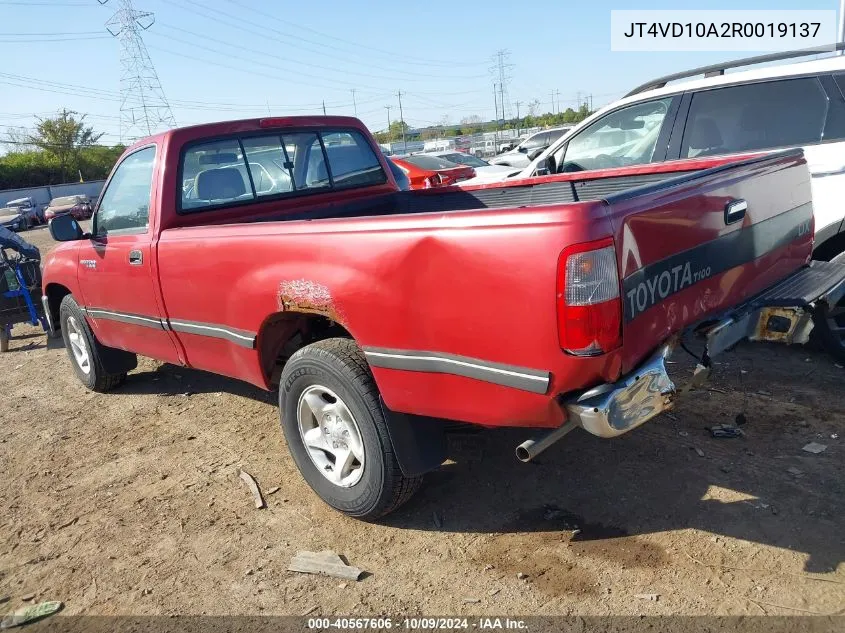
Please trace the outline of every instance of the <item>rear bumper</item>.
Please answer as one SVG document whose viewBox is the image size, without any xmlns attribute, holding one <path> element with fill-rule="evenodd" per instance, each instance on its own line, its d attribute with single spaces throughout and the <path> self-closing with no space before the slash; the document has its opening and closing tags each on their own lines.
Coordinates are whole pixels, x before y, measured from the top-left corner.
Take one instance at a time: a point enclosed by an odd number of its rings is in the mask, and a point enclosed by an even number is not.
<svg viewBox="0 0 845 633">
<path fill-rule="evenodd" d="M 635 371 L 614 383 L 601 385 L 563 403 L 570 420 L 594 435 L 605 438 L 615 437 L 633 429 L 672 407 L 677 391 L 666 370 L 665 361 L 674 349 L 674 344 L 665 344 L 653 356 Z"/>
<path fill-rule="evenodd" d="M 845 265 L 825 262 L 812 262 L 797 272 L 727 313 L 691 329 L 705 339 L 705 350 L 700 361 L 700 368 L 704 376 L 709 372 L 710 359 L 744 339 L 795 344 L 806 344 L 813 326 L 812 317 L 819 304 L 834 305 L 845 295 Z M 677 338 L 664 343 L 652 356 L 635 370 L 614 383 L 605 384 L 565 399 L 562 404 L 570 420 L 594 435 L 605 438 L 615 437 L 633 429 L 672 407 L 678 391 L 666 371 L 665 362 L 677 343 Z"/>
</svg>

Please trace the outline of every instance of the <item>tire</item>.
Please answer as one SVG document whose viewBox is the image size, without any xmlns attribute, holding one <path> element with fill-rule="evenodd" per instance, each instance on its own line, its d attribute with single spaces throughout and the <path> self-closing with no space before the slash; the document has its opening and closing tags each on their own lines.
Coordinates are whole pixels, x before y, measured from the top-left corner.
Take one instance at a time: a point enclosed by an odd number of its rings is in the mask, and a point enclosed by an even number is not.
<svg viewBox="0 0 845 633">
<path fill-rule="evenodd" d="M 351 339 L 335 338 L 316 342 L 295 352 L 285 365 L 280 382 L 279 401 L 281 424 L 291 454 L 303 478 L 324 502 L 348 516 L 365 520 L 375 520 L 395 510 L 411 498 L 421 485 L 422 477 L 407 477 L 403 475 L 393 450 L 375 382 L 361 349 Z M 347 475 L 343 475 L 346 470 L 337 468 L 337 458 L 332 462 L 333 452 L 339 447 L 338 455 L 353 453 Z M 311 448 L 307 447 L 304 428 L 315 425 L 309 435 Z M 320 416 L 308 405 L 312 400 L 317 402 Z M 313 447 L 320 442 L 325 444 L 325 449 Z"/>
<path fill-rule="evenodd" d="M 106 392 L 125 382 L 126 373 L 110 374 L 104 369 L 103 357 L 110 349 L 99 343 L 90 328 L 81 310 L 72 295 L 66 295 L 62 300 L 60 307 L 60 326 L 63 340 L 75 373 L 80 381 L 90 390 L 98 392 Z"/>
<path fill-rule="evenodd" d="M 6 326 L 0 324 L 0 353 L 9 351 L 10 337 L 9 332 Z"/>
<path fill-rule="evenodd" d="M 845 363 L 845 297 L 838 304 L 831 309 L 824 306 L 814 314 L 814 325 L 813 334 L 817 342 L 826 351 L 839 361 Z M 829 261 L 845 265 L 845 253 L 841 253 Z"/>
</svg>

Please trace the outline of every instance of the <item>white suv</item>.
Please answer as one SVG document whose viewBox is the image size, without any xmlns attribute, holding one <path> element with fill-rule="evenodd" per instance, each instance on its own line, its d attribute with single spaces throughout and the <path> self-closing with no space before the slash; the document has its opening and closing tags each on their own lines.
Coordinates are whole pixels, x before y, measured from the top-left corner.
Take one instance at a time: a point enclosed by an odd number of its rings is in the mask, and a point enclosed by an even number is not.
<svg viewBox="0 0 845 633">
<path fill-rule="evenodd" d="M 698 157 L 731 155 L 798 147 L 803 148 L 811 175 L 815 225 L 815 259 L 845 261 L 845 78 L 845 56 L 830 56 L 822 59 L 764 67 L 724 74 L 724 69 L 804 55 L 806 50 L 788 54 L 768 55 L 668 76 L 639 87 L 622 99 L 598 111 L 545 150 L 514 178 L 560 172 L 602 169 Z M 828 314 L 827 327 L 817 327 L 819 335 L 839 346 L 840 356 L 845 360 L 845 304 Z M 666 86 L 671 81 L 697 75 L 704 78 Z"/>
</svg>

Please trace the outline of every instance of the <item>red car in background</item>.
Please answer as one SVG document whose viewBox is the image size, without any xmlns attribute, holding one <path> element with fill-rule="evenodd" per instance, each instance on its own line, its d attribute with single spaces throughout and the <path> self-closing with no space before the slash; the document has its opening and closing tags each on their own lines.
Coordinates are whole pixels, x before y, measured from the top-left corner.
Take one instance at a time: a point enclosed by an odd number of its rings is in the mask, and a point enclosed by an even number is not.
<svg viewBox="0 0 845 633">
<path fill-rule="evenodd" d="M 416 154 L 400 158 L 390 157 L 394 162 L 409 177 L 411 189 L 424 189 L 452 185 L 475 177 L 477 172 L 471 167 L 457 164 L 437 156 L 426 154 Z"/>
<path fill-rule="evenodd" d="M 72 195 L 52 199 L 44 214 L 46 222 L 54 218 L 61 215 L 69 214 L 77 220 L 86 220 L 92 217 L 93 211 L 93 206 L 88 196 L 82 195 Z"/>
</svg>

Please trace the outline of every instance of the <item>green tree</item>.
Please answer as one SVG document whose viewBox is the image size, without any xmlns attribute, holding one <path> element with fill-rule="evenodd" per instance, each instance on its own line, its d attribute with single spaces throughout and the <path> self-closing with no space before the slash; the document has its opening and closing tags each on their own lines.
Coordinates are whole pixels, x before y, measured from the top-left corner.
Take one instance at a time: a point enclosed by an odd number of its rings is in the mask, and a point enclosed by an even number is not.
<svg viewBox="0 0 845 633">
<path fill-rule="evenodd" d="M 57 158 L 60 176 L 63 180 L 67 180 L 70 175 L 75 175 L 80 168 L 80 154 L 83 149 L 94 146 L 103 135 L 94 131 L 92 127 L 85 124 L 85 116 L 73 111 L 63 109 L 54 117 L 43 119 L 39 118 L 36 127 L 36 132 L 28 138 L 28 143 Z"/>
</svg>

